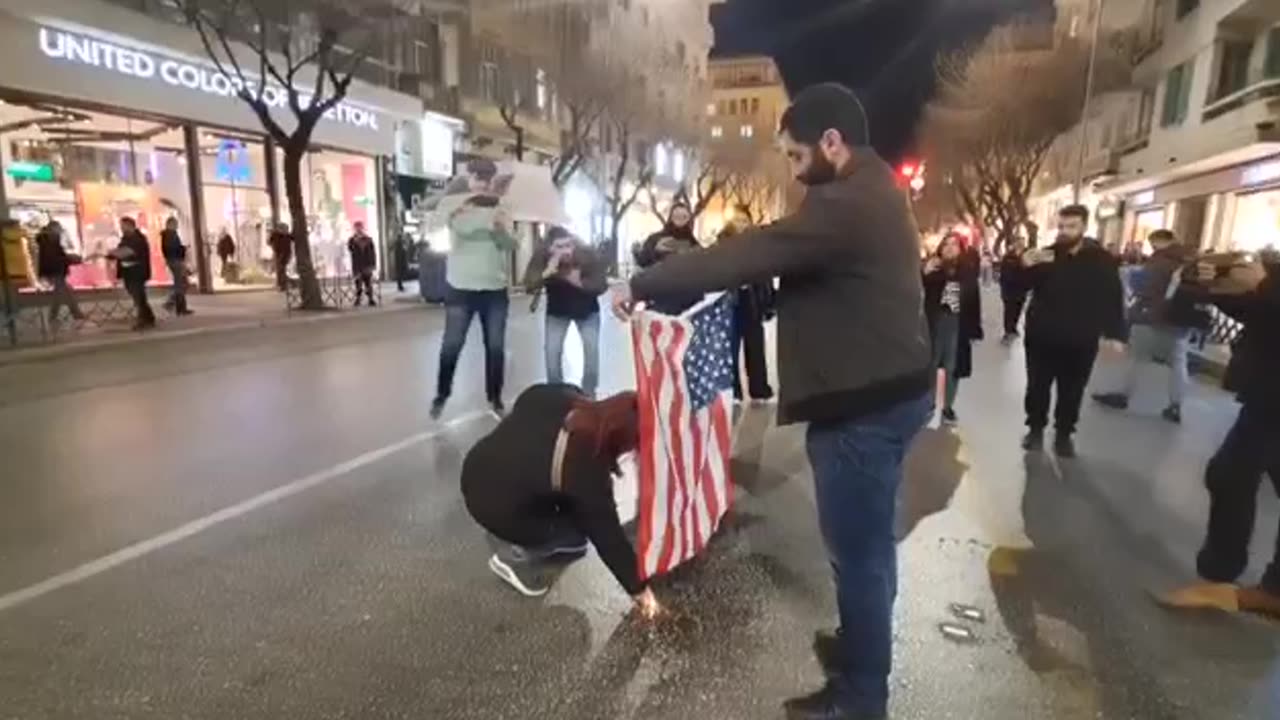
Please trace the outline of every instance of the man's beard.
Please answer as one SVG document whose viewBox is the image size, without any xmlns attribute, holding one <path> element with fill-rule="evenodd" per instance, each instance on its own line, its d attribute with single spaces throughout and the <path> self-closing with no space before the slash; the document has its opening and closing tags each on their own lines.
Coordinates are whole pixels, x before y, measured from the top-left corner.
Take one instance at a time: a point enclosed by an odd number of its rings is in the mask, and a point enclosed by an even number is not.
<svg viewBox="0 0 1280 720">
<path fill-rule="evenodd" d="M 1076 236 L 1064 234 L 1060 234 L 1057 239 L 1056 245 L 1069 249 L 1079 245 L 1084 239 L 1084 235 L 1080 235 Z"/>
<path fill-rule="evenodd" d="M 810 166 L 806 171 L 797 177 L 798 181 L 807 186 L 815 186 L 827 184 L 834 181 L 837 176 L 837 168 L 822 153 L 820 147 L 814 146 Z"/>
</svg>

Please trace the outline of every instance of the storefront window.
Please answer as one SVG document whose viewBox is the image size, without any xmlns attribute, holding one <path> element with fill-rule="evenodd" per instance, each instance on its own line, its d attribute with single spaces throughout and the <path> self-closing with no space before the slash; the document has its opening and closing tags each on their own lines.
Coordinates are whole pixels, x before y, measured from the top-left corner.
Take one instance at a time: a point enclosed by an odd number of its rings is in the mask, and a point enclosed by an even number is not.
<svg viewBox="0 0 1280 720">
<path fill-rule="evenodd" d="M 218 288 L 270 286 L 273 282 L 273 255 L 268 242 L 271 218 L 271 206 L 267 186 L 267 175 L 264 144 L 259 140 L 226 133 L 203 130 L 199 135 L 203 197 L 206 221 L 207 253 L 217 262 L 209 264 L 214 270 L 214 287 Z"/>
<path fill-rule="evenodd" d="M 314 263 L 319 277 L 341 277 L 350 275 L 350 265 L 346 243 L 353 233 L 355 223 L 361 222 L 380 250 L 386 247 L 386 238 L 382 237 L 377 201 L 377 174 L 375 161 L 369 157 L 327 150 L 317 150 L 309 153 L 304 160 L 303 175 L 303 201 L 309 212 L 308 223 Z M 285 196 L 283 156 L 280 152 L 278 163 L 281 213 L 283 221 L 291 223 Z M 384 258 L 378 257 L 380 266 Z"/>
<path fill-rule="evenodd" d="M 1149 255 L 1153 250 L 1148 241 L 1149 235 L 1156 230 L 1167 229 L 1167 214 L 1164 207 L 1141 211 L 1136 214 L 1133 234 L 1129 239 L 1129 243 L 1140 245 L 1144 255 Z"/>
<path fill-rule="evenodd" d="M 1276 189 L 1238 196 L 1235 220 L 1233 226 L 1231 242 L 1233 250 L 1255 252 L 1268 247 L 1280 247 L 1280 189 Z"/>
<path fill-rule="evenodd" d="M 10 214 L 24 224 L 32 237 L 53 219 L 63 227 L 61 242 L 71 255 L 82 260 L 71 269 L 68 282 L 76 289 L 107 288 L 117 283 L 112 263 L 105 256 L 119 242 L 119 219 L 126 216 L 134 218 L 151 240 L 152 284 L 163 285 L 172 281 L 161 255 L 159 235 L 168 217 L 178 218 L 182 237 L 188 244 L 193 240 L 190 218 L 190 200 L 181 130 L 177 124 L 96 112 L 63 105 L 0 99 L 0 162 Z"/>
</svg>

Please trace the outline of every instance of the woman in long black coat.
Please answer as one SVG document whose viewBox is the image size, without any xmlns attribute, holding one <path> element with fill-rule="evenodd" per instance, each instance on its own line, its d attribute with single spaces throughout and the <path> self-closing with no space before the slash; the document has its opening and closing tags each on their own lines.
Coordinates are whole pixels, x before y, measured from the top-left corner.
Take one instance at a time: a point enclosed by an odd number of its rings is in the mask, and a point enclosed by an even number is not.
<svg viewBox="0 0 1280 720">
<path fill-rule="evenodd" d="M 942 417 L 944 423 L 953 424 L 958 420 L 954 408 L 960 380 L 972 374 L 972 343 L 984 338 L 981 315 L 981 293 L 979 285 L 979 264 L 973 254 L 965 251 L 963 237 L 951 232 L 940 242 L 936 252 L 926 260 L 924 271 L 925 309 L 932 338 L 935 366 L 945 372 L 945 390 Z"/>
</svg>

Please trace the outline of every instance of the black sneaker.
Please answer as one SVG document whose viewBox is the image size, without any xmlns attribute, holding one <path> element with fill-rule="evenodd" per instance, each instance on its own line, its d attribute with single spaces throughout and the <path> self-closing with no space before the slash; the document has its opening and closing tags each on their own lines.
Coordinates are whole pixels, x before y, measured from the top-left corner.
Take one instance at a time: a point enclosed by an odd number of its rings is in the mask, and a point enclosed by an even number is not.
<svg viewBox="0 0 1280 720">
<path fill-rule="evenodd" d="M 868 713 L 845 710 L 839 705 L 836 690 L 831 683 L 821 690 L 810 695 L 786 701 L 783 706 L 788 720 L 884 720 L 888 717 L 884 712 Z"/>
<path fill-rule="evenodd" d="M 370 299 L 368 303 L 369 307 L 374 308 L 372 307 L 377 307 L 378 303 L 374 300 Z"/>
<path fill-rule="evenodd" d="M 824 672 L 830 677 L 841 673 L 844 665 L 842 647 L 842 638 L 839 630 L 835 632 L 822 632 L 816 633 L 813 643 L 813 651 Z"/>
<path fill-rule="evenodd" d="M 530 572 L 530 564 L 523 562 L 518 562 L 508 558 L 501 557 L 501 553 L 496 553 L 489 559 L 489 568 L 498 576 L 526 597 L 540 597 L 546 594 L 549 588 L 533 577 L 534 573 Z"/>
<path fill-rule="evenodd" d="M 506 413 L 506 409 L 505 405 L 501 399 L 492 399 L 490 402 L 490 406 L 493 413 L 500 418 L 505 417 Z"/>
<path fill-rule="evenodd" d="M 954 425 L 958 422 L 958 418 L 954 409 L 947 408 L 942 411 L 941 416 L 942 422 L 947 425 Z"/>
<path fill-rule="evenodd" d="M 1118 393 L 1093 394 L 1094 401 L 1105 407 L 1116 410 L 1127 410 L 1129 406 L 1129 399 L 1126 395 Z"/>
<path fill-rule="evenodd" d="M 439 420 L 439 419 L 443 413 L 447 400 L 445 397 L 437 397 L 432 402 L 429 415 L 432 420 Z"/>
<path fill-rule="evenodd" d="M 1070 434 L 1059 433 L 1055 436 L 1054 451 L 1059 458 L 1068 459 L 1076 458 L 1077 454 L 1074 442 Z"/>
<path fill-rule="evenodd" d="M 1044 449 L 1044 434 L 1043 430 L 1033 429 L 1027 433 L 1022 442 L 1022 448 L 1027 451 L 1032 452 L 1038 452 Z"/>
<path fill-rule="evenodd" d="M 1181 424 L 1182 420 L 1181 406 L 1176 404 L 1168 406 L 1162 413 L 1162 417 L 1167 421 L 1176 424 Z"/>
</svg>

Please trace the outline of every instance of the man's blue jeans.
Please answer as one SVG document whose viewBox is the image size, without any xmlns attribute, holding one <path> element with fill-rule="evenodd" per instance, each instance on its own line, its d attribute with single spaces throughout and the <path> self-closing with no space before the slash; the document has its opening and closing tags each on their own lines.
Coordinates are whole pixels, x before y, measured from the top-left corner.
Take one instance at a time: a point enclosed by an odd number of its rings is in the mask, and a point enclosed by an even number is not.
<svg viewBox="0 0 1280 720">
<path fill-rule="evenodd" d="M 898 491 L 902 477 L 904 459 L 911 444 L 934 412 L 931 393 L 878 413 L 842 423 L 811 425 L 807 435 L 807 451 L 815 478 L 819 523 L 835 574 L 842 641 L 843 673 L 834 679 L 842 708 L 849 712 L 875 714 L 886 712 L 888 697 L 888 683 L 892 662 L 892 614 L 897 592 L 895 520 Z"/>
<path fill-rule="evenodd" d="M 492 402 L 501 400 L 504 383 L 505 359 L 505 339 L 509 305 L 509 299 L 506 290 L 460 290 L 449 287 L 447 291 L 445 328 L 441 349 L 437 388 L 437 398 L 446 399 L 452 394 L 455 371 L 474 316 L 479 316 L 482 329 L 482 338 L 485 350 L 486 384 L 487 399 Z"/>
</svg>

